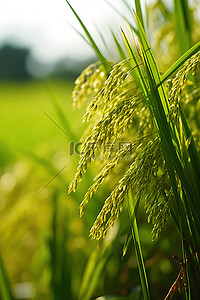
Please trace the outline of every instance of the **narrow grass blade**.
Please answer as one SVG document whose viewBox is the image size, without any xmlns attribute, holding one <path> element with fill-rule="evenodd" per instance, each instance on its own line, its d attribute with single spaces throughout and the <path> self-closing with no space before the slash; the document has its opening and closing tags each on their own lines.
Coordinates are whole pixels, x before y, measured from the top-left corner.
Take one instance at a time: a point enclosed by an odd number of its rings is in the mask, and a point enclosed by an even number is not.
<svg viewBox="0 0 200 300">
<path fill-rule="evenodd" d="M 127 252 L 129 246 L 132 239 L 132 229 L 131 226 L 127 236 L 126 240 L 123 247 L 122 255 L 122 259 L 123 259 Z M 134 210 L 134 214 L 136 217 L 138 209 L 140 201 L 140 198 L 138 198 L 138 199 L 135 206 Z"/>
<path fill-rule="evenodd" d="M 113 248 L 111 247 L 107 247 L 109 248 L 104 249 L 106 251 L 102 251 L 103 249 L 98 249 L 93 252 L 90 257 L 87 264 L 80 289 L 79 298 L 77 299 L 82 300 L 90 300 L 98 284 L 99 279 L 107 262 L 111 252 Z"/>
<path fill-rule="evenodd" d="M 145 30 L 143 17 L 141 5 L 140 0 L 135 0 L 135 4 L 136 12 L 140 20 L 142 26 L 144 30 Z"/>
<path fill-rule="evenodd" d="M 52 209 L 51 232 L 51 236 L 49 239 L 48 243 L 50 255 L 50 262 L 51 276 L 52 274 L 51 281 L 51 288 L 55 299 L 71 299 L 71 274 L 70 257 L 69 252 L 68 254 L 66 250 L 67 230 L 67 224 L 66 222 L 67 218 L 61 219 L 59 212 L 59 194 L 56 189 L 52 198 Z M 59 223 L 59 231 L 58 228 L 58 221 Z"/>
<path fill-rule="evenodd" d="M 87 39 L 78 29 L 74 27 L 71 23 L 67 22 L 68 25 L 82 38 L 88 45 L 92 47 L 90 43 Z"/>
<path fill-rule="evenodd" d="M 142 11 L 141 4 L 140 0 L 135 0 L 135 6 L 136 12 L 138 15 L 141 21 L 143 27 L 144 29 L 144 20 Z M 124 3 L 130 12 L 132 16 L 132 12 L 133 13 L 131 6 L 130 8 L 130 4 L 126 1 L 128 0 L 123 0 Z M 134 32 L 138 35 L 138 30 L 134 27 L 133 29 L 130 25 L 129 23 L 130 28 L 132 28 Z"/>
<path fill-rule="evenodd" d="M 132 239 L 132 234 L 131 227 L 130 229 L 127 236 L 126 240 L 123 247 L 122 254 L 122 260 L 124 258 L 127 252 Z"/>
<path fill-rule="evenodd" d="M 141 70 L 139 67 L 140 64 L 138 60 L 130 43 L 126 35 L 122 29 L 121 30 L 122 34 L 128 51 L 131 58 L 132 56 L 134 63 L 134 64 L 136 68 L 136 77 L 139 81 L 139 83 L 141 86 L 143 90 L 146 97 L 147 97 L 148 91 L 146 84 L 145 79 Z"/>
<path fill-rule="evenodd" d="M 13 296 L 12 295 L 12 291 L 11 286 L 9 281 L 8 276 L 5 270 L 2 259 L 0 256 L 0 298 L 3 300 L 14 300 Z"/>
<path fill-rule="evenodd" d="M 55 300 L 57 296 L 57 294 L 56 296 L 57 290 L 57 283 L 56 279 L 58 275 L 57 272 L 57 232 L 56 228 L 57 214 L 58 207 L 57 198 L 57 192 L 55 192 L 53 197 L 52 200 L 52 205 L 53 209 L 51 225 L 51 230 L 52 236 L 49 241 L 49 248 L 51 256 L 50 257 L 50 263 L 52 275 L 51 280 L 51 287 Z"/>
<path fill-rule="evenodd" d="M 66 134 L 70 141 L 74 141 L 75 143 L 77 142 L 77 138 L 71 129 L 71 127 L 67 119 L 65 113 L 64 115 L 64 110 L 60 105 L 58 101 L 58 99 L 54 91 L 53 90 L 53 85 L 49 80 L 47 83 L 47 87 L 48 89 L 51 102 L 59 118 L 66 133 Z"/>
<path fill-rule="evenodd" d="M 72 299 L 72 272 L 71 255 L 66 249 L 66 243 L 69 238 L 69 230 L 68 232 L 69 224 L 65 221 L 68 219 L 68 215 L 66 213 L 66 218 L 63 217 L 62 221 L 63 229 L 63 233 L 61 237 L 60 236 L 60 241 L 58 245 L 59 254 L 58 255 L 60 268 L 59 269 L 60 274 L 59 287 L 59 294 L 58 299 Z M 58 232 L 58 227 L 57 230 Z"/>
<path fill-rule="evenodd" d="M 104 254 L 99 261 L 99 258 L 94 270 L 89 284 L 87 290 L 87 292 L 84 298 L 82 299 L 87 300 L 88 300 L 92 299 L 92 295 L 93 295 L 95 290 L 98 285 L 99 279 L 103 271 L 109 256 Z"/>
<path fill-rule="evenodd" d="M 183 110 L 181 104 L 180 106 L 180 113 L 183 125 L 183 129 L 185 134 L 186 140 L 190 139 L 191 140 L 189 145 L 188 148 L 188 152 L 193 168 L 194 172 L 195 170 L 194 178 L 197 180 L 196 185 L 199 187 L 198 192 L 197 199 L 200 199 L 199 191 L 200 189 L 200 184 L 199 186 L 200 180 L 200 160 L 198 151 L 196 147 L 196 145 L 192 136 L 192 134 L 187 122 L 186 117 Z M 191 182 L 195 183 L 194 181 Z M 199 208 L 200 210 L 200 207 Z"/>
<path fill-rule="evenodd" d="M 129 11 L 131 11 L 130 4 L 126 1 L 128 0 L 122 0 Z"/>
<path fill-rule="evenodd" d="M 99 28 L 95 23 L 94 25 L 97 31 L 104 46 L 104 47 L 109 55 L 112 57 L 112 54 L 108 44 L 105 39 L 102 33 Z"/>
<path fill-rule="evenodd" d="M 183 124 L 186 136 L 186 140 L 187 139 L 191 137 L 191 141 L 189 146 L 188 149 L 193 166 L 194 169 L 196 170 L 197 178 L 200 178 L 200 161 L 199 156 L 194 140 L 192 136 L 192 134 L 188 125 L 184 112 L 182 108 L 182 106 L 180 106 L 180 111 Z"/>
<path fill-rule="evenodd" d="M 187 60 L 192 56 L 197 53 L 200 49 L 200 41 L 197 43 L 181 56 L 166 72 L 162 75 L 161 80 L 157 85 L 158 88 L 164 81 L 165 81 L 176 71 L 183 65 L 186 60 Z"/>
<path fill-rule="evenodd" d="M 80 288 L 79 296 L 78 299 L 81 300 L 88 300 L 93 299 L 94 295 L 95 295 L 95 291 L 98 285 L 103 272 L 109 259 L 114 252 L 119 241 L 118 238 L 114 237 L 116 238 L 103 241 L 105 240 L 100 240 L 98 245 L 97 246 L 96 250 L 93 251 L 88 260 L 85 270 Z"/>
<path fill-rule="evenodd" d="M 117 38 L 113 32 L 112 31 L 112 35 L 118 50 L 121 60 L 125 60 L 126 59 L 126 55 Z"/>
<path fill-rule="evenodd" d="M 111 67 L 109 63 L 105 57 L 103 55 L 96 44 L 94 40 L 90 34 L 88 30 L 76 12 L 71 5 L 68 0 L 66 0 L 67 3 L 70 8 L 74 14 L 80 24 L 86 35 L 94 50 L 97 55 L 102 63 L 107 73 L 107 75 L 110 71 Z"/>
<path fill-rule="evenodd" d="M 131 24 L 129 20 L 117 9 L 116 8 L 116 7 L 106 0 L 103 0 L 119 15 L 119 17 L 120 15 L 122 19 L 126 21 L 126 22 L 135 33 L 137 35 L 138 35 L 138 31 L 133 24 Z"/>
<path fill-rule="evenodd" d="M 160 75 L 155 59 L 148 41 L 146 34 L 138 16 L 135 12 L 134 14 L 136 19 L 136 21 L 138 28 L 141 46 L 142 46 L 143 52 L 141 51 L 141 55 L 143 53 L 143 56 L 145 60 L 146 67 L 148 68 L 149 72 L 150 78 L 153 78 L 154 82 L 153 84 L 158 84 L 160 81 Z M 163 109 L 166 114 L 169 112 L 169 105 L 168 103 L 166 94 L 163 87 L 161 87 L 159 91 L 160 98 L 162 106 Z M 160 108 L 161 110 L 161 105 Z"/>
<path fill-rule="evenodd" d="M 192 43 L 191 40 L 191 31 L 190 20 L 189 9 L 188 0 L 184 0 L 180 1 L 174 0 L 174 7 L 176 26 L 176 34 L 179 44 L 180 53 L 182 54 L 186 52 L 190 47 Z"/>
<path fill-rule="evenodd" d="M 98 259 L 98 255 L 97 251 L 94 251 L 90 256 L 86 266 L 85 270 L 81 284 L 79 291 L 79 298 L 77 299 L 81 300 L 84 299 L 84 295 L 86 294 L 92 274 L 94 270 Z"/>
<path fill-rule="evenodd" d="M 137 259 L 139 272 L 142 289 L 144 300 L 150 300 L 150 296 L 148 284 L 146 271 L 145 267 L 144 260 L 141 247 L 139 235 L 136 218 L 135 213 L 135 209 L 132 196 L 131 191 L 129 191 L 128 200 L 129 213 L 131 222 L 132 234 L 133 239 L 135 248 L 136 257 Z"/>
</svg>

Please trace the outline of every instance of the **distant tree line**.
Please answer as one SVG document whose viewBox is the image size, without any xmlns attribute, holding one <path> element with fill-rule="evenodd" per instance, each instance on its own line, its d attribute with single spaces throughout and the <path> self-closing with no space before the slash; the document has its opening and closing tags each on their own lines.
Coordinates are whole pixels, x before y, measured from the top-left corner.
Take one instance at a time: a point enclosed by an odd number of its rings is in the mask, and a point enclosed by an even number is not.
<svg viewBox="0 0 200 300">
<path fill-rule="evenodd" d="M 0 47 L 0 80 L 19 80 L 19 81 L 35 79 L 38 76 L 34 76 L 27 67 L 27 63 L 29 56 L 30 58 L 31 53 L 29 48 L 20 48 L 13 45 L 8 44 Z M 91 60 L 83 61 L 76 62 L 75 60 L 73 63 L 72 59 L 67 58 L 61 60 L 56 63 L 52 71 L 48 75 L 48 77 L 65 78 L 68 80 L 74 80 L 80 73 L 89 63 L 94 61 L 94 58 L 91 58 Z M 35 62 L 39 66 L 40 62 Z"/>
<path fill-rule="evenodd" d="M 0 80 L 26 80 L 31 78 L 31 76 L 26 67 L 26 61 L 28 57 L 29 53 L 29 49 L 21 48 L 16 48 L 10 45 L 4 45 L 0 50 Z"/>
</svg>

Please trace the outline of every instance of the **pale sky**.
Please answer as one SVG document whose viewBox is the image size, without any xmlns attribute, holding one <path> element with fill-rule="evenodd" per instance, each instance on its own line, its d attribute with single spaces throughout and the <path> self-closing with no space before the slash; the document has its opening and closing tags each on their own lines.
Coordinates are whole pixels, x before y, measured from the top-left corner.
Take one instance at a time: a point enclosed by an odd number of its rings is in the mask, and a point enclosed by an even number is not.
<svg viewBox="0 0 200 300">
<path fill-rule="evenodd" d="M 33 54 L 36 58 L 44 62 L 52 62 L 67 55 L 75 57 L 84 56 L 89 56 L 94 53 L 90 48 L 73 29 L 69 26 L 67 22 L 73 24 L 77 29 L 81 29 L 77 21 L 68 6 L 65 0 L 0 0 L 0 46 L 7 41 L 10 40 L 14 41 L 17 45 L 30 46 Z M 115 22 L 117 27 L 121 26 L 119 16 L 106 4 L 104 0 L 71 0 L 70 2 L 89 29 L 91 33 L 97 32 L 94 23 L 101 28 L 102 32 L 106 35 L 109 30 L 109 24 Z M 120 0 L 115 0 L 113 4 L 121 10 L 125 8 Z"/>
<path fill-rule="evenodd" d="M 69 25 L 68 22 L 81 31 L 81 28 L 72 12 L 69 8 L 65 0 L 0 0 L 0 47 L 7 42 L 11 40 L 21 46 L 29 46 L 32 50 L 33 57 L 42 62 L 50 63 L 54 62 L 63 57 L 70 56 L 76 59 L 80 57 L 85 58 L 90 57 L 94 52 Z M 88 28 L 93 37 L 97 38 L 97 33 L 96 26 L 100 28 L 108 44 L 111 39 L 110 28 L 112 24 L 116 31 L 123 25 L 122 21 L 117 13 L 103 0 L 69 0 L 69 1 Z M 128 12 L 129 18 L 133 18 L 127 10 L 122 0 L 107 0 L 120 10 L 121 12 L 125 11 L 126 17 Z M 153 1 L 155 0 L 141 0 L 142 5 Z M 125 0 L 132 6 L 134 5 L 134 0 Z M 167 5 L 174 2 L 171 0 L 166 0 Z"/>
</svg>

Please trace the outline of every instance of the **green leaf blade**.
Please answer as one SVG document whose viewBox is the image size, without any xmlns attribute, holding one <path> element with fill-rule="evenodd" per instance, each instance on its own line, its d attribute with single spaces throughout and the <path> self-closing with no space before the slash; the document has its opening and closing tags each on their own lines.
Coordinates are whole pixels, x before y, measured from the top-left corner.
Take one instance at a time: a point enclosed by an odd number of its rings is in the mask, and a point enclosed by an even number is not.
<svg viewBox="0 0 200 300">
<path fill-rule="evenodd" d="M 164 81 L 165 81 L 176 71 L 183 65 L 186 60 L 187 60 L 192 56 L 197 53 L 200 49 L 200 41 L 197 43 L 181 56 L 166 72 L 162 75 L 161 80 L 157 85 L 158 88 Z"/>
<path fill-rule="evenodd" d="M 137 259 L 139 272 L 144 300 L 150 300 L 150 295 L 147 277 L 142 250 L 140 242 L 139 234 L 137 224 L 135 213 L 135 209 L 137 209 L 138 208 L 134 207 L 132 195 L 130 190 L 129 192 L 128 199 L 128 204 L 129 212 L 131 223 L 132 235 L 134 243 L 136 256 Z M 137 202 L 136 205 L 137 207 Z"/>
<path fill-rule="evenodd" d="M 81 19 L 71 5 L 68 0 L 66 0 L 67 3 L 70 8 L 74 14 L 80 24 L 93 48 L 95 52 L 99 58 L 103 65 L 107 73 L 107 75 L 110 71 L 111 67 L 109 63 L 105 57 L 103 55 L 99 49 L 91 35 Z"/>
</svg>

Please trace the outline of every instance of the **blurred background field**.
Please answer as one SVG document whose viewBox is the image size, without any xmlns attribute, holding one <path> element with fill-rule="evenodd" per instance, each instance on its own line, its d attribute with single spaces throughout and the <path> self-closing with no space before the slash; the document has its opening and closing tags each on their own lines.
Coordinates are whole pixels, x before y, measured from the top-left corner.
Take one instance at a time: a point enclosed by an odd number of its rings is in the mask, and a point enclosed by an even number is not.
<svg viewBox="0 0 200 300">
<path fill-rule="evenodd" d="M 76 168 L 77 157 L 70 159 L 70 142 L 76 137 L 78 142 L 83 130 L 80 126 L 81 111 L 73 113 L 71 96 L 74 78 L 87 62 L 83 63 L 74 74 L 73 69 L 67 72 L 66 76 L 59 71 L 59 75 L 49 76 L 44 75 L 34 76 L 27 70 L 27 58 L 31 50 L 15 37 L 2 42 L 0 50 L 1 79 L 0 86 L 0 167 L 1 174 L 0 185 L 0 294 L 1 300 L 12 299 L 54 299 L 73 299 L 77 298 L 82 273 L 91 247 L 84 221 L 79 218 L 79 203 L 80 199 L 67 196 L 68 185 Z M 37 65 L 35 70 L 46 67 L 35 61 Z M 6 13 L 7 2 L 4 8 L 4 13 Z M 22 0 L 20 4 L 22 10 L 23 6 Z M 78 256 L 82 257 L 76 262 Z"/>
<path fill-rule="evenodd" d="M 49 14 L 48 18 L 52 17 L 57 20 L 63 18 L 62 29 L 58 27 L 54 41 L 49 41 L 45 32 L 45 22 L 40 19 L 38 12 L 33 15 L 22 0 L 16 8 L 13 1 L 7 1 L 1 11 L 1 27 L 5 30 L 1 32 L 0 62 L 0 164 L 0 299 L 77 299 L 82 285 L 82 295 L 86 292 L 89 281 L 93 282 L 88 293 L 89 298 L 92 294 L 99 295 L 94 291 L 99 281 L 99 294 L 106 278 L 99 279 L 110 253 L 109 246 L 99 246 L 89 238 L 89 229 L 100 207 L 99 202 L 88 208 L 87 218 L 79 218 L 79 204 L 86 189 L 92 178 L 91 174 L 86 177 L 76 195 L 67 195 L 68 186 L 74 175 L 78 159 L 77 153 L 70 157 L 70 143 L 79 142 L 85 127 L 81 124 L 81 117 L 85 109 L 75 111 L 72 107 L 72 100 L 71 95 L 75 79 L 79 74 L 94 58 L 91 51 L 87 45 L 85 51 L 77 51 L 77 45 L 85 45 L 81 38 L 73 43 L 73 38 L 77 34 L 65 23 L 71 19 L 68 11 L 60 13 L 67 6 L 58 4 L 59 10 L 55 10 L 56 5 L 48 0 Z M 114 273 L 118 272 L 118 266 L 111 260 L 108 272 Z M 91 255 L 91 262 L 83 283 L 83 276 L 87 262 Z M 59 34 L 59 30 L 63 32 L 63 46 L 56 38 Z M 31 23 L 23 14 L 23 10 L 30 14 Z M 38 1 L 34 7 L 42 9 L 42 5 Z M 26 37 L 35 29 L 32 39 Z M 40 30 L 44 39 L 40 45 Z M 98 265 L 95 278 L 91 279 Z M 47 9 L 47 2 L 43 9 L 43 14 Z M 44 49 L 48 50 L 47 56 L 43 54 Z M 87 7 L 91 6 L 91 1 L 88 1 Z M 52 47 L 49 52 L 49 42 Z M 40 22 L 40 27 L 35 26 Z"/>
<path fill-rule="evenodd" d="M 51 292 L 45 290 L 51 289 L 52 274 L 57 277 L 58 284 L 62 284 L 60 277 L 63 273 L 58 269 L 63 268 L 63 272 L 71 272 L 74 267 L 75 273 L 73 285 L 78 289 L 88 253 L 94 248 L 88 237 L 89 225 L 85 227 L 84 220 L 80 220 L 78 207 L 81 197 L 67 196 L 68 185 L 75 171 L 77 161 L 77 157 L 70 157 L 70 143 L 74 136 L 79 139 L 83 129 L 79 127 L 81 111 L 75 114 L 72 108 L 71 97 L 73 82 L 55 79 L 50 81 L 46 80 L 1 82 L 0 94 L 1 104 L 1 134 L 0 138 L 1 148 L 1 178 L 0 182 L 1 196 L 0 206 L 1 222 L 0 230 L 1 238 L 1 258 L 8 274 L 11 286 L 15 288 L 17 283 L 34 282 L 34 294 L 38 284 L 38 295 L 46 295 L 46 299 L 50 299 Z M 33 286 L 28 283 L 28 288 L 23 297 L 23 285 L 14 293 L 16 298 L 28 299 L 33 297 L 30 287 Z M 64 288 L 63 295 L 67 295 L 66 291 L 71 285 L 70 281 L 64 281 Z M 60 246 L 62 244 L 58 251 L 64 251 L 63 255 L 54 253 L 56 245 Z M 65 259 L 71 268 L 65 268 L 65 264 L 59 259 Z M 74 260 L 78 259 L 78 263 L 71 261 L 72 253 Z M 54 271 L 53 263 L 59 271 Z M 68 299 L 74 299 L 68 293 Z M 55 104 L 55 96 L 58 100 Z"/>
<path fill-rule="evenodd" d="M 89 230 L 105 199 L 112 187 L 105 185 L 88 205 L 86 214 L 80 219 L 79 214 L 79 205 L 101 163 L 96 165 L 96 170 L 90 168 L 76 193 L 67 194 L 69 184 L 76 170 L 78 154 L 70 155 L 71 143 L 79 143 L 85 128 L 81 122 L 81 118 L 87 106 L 77 110 L 73 110 L 71 94 L 74 86 L 74 81 L 83 68 L 96 59 L 88 46 L 84 47 L 81 38 L 73 42 L 74 32 L 69 34 L 72 39 L 67 40 L 67 35 L 52 30 L 51 43 L 42 44 L 40 49 L 35 47 L 40 40 L 28 45 L 28 31 L 21 32 L 26 23 L 19 22 L 19 16 L 11 27 L 2 26 L 5 36 L 0 36 L 0 187 L 0 300 L 21 299 L 53 300 L 68 299 L 94 299 L 104 294 L 118 294 L 122 298 L 130 294 L 130 299 L 140 299 L 141 289 L 138 277 L 137 263 L 134 254 L 133 245 L 131 245 L 125 258 L 121 260 L 123 247 L 129 227 L 126 206 L 119 221 L 104 241 L 92 241 L 89 236 Z M 162 234 L 162 239 L 152 242 L 151 237 L 152 226 L 147 223 L 145 213 L 141 210 L 139 217 L 141 240 L 151 281 L 151 289 L 156 299 L 165 294 L 180 268 L 179 263 L 170 258 L 172 254 L 180 255 L 176 242 L 177 237 L 170 219 Z M 88 13 L 93 21 L 97 15 L 97 24 L 106 25 L 99 21 L 104 15 L 105 7 L 99 4 L 99 10 L 88 0 L 83 11 L 81 1 L 71 1 L 83 17 L 88 23 Z M 71 16 L 65 5 L 58 4 L 59 10 L 54 11 L 55 5 L 50 1 L 51 14 L 55 11 L 57 18 L 63 19 L 62 27 L 67 28 L 64 12 L 71 23 Z M 4 15 L 7 11 L 10 19 L 14 14 L 14 1 L 9 0 L 4 8 Z M 108 22 L 112 19 L 118 24 L 120 18 L 117 13 L 113 16 L 109 10 L 104 16 Z M 31 9 L 21 0 L 17 9 L 22 11 Z M 57 49 L 53 37 L 57 35 L 61 37 L 57 44 L 62 50 Z M 12 31 L 18 22 L 18 35 Z M 168 54 L 172 61 L 179 55 Z M 41 16 L 48 13 L 47 0 L 45 9 Z M 33 36 L 32 30 L 37 25 L 27 26 Z M 54 16 L 53 23 L 59 23 L 54 14 L 50 17 Z M 160 59 L 160 66 L 165 59 L 162 55 Z M 40 7 L 40 3 L 36 1 L 35 9 Z M 65 41 L 62 47 L 60 41 L 63 37 Z M 120 1 L 116 1 L 116 5 L 121 8 Z M 94 30 L 95 26 L 91 21 L 90 27 Z M 38 20 L 33 14 L 33 22 Z M 173 31 L 169 38 L 174 39 Z M 176 299 L 181 299 L 178 294 Z"/>
</svg>

